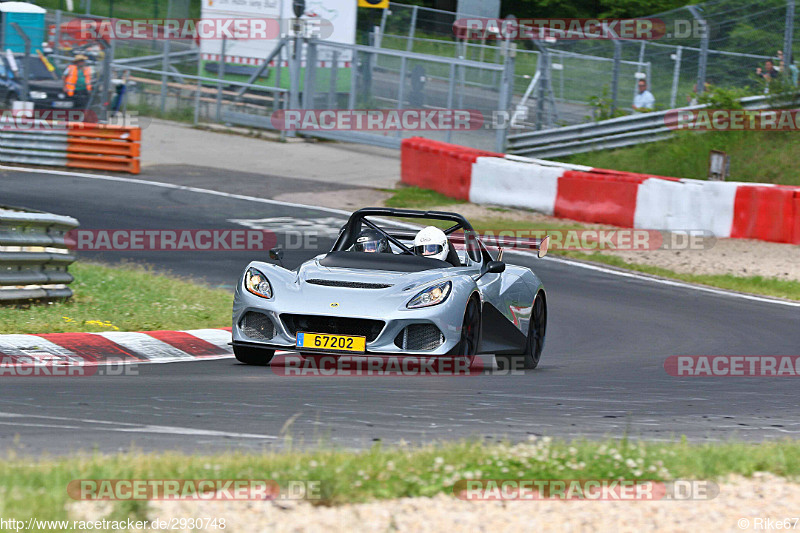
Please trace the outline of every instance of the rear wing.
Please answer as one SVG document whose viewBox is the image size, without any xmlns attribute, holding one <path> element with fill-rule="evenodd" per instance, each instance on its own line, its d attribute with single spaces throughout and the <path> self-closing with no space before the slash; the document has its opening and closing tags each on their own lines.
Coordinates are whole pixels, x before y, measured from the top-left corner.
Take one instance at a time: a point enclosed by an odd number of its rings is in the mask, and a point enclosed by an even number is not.
<svg viewBox="0 0 800 533">
<path fill-rule="evenodd" d="M 511 248 L 533 250 L 537 252 L 537 257 L 541 258 L 545 257 L 548 251 L 550 242 L 550 236 L 548 235 L 541 239 L 530 239 L 488 235 L 480 238 L 484 244 L 500 248 L 502 258 L 502 251 L 504 247 Z"/>
</svg>

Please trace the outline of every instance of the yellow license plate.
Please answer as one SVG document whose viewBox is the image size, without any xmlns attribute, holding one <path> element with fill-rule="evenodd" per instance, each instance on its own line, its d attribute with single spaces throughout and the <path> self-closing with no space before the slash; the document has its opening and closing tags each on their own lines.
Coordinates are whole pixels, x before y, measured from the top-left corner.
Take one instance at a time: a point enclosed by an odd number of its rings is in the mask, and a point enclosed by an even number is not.
<svg viewBox="0 0 800 533">
<path fill-rule="evenodd" d="M 366 338 L 362 336 L 350 336 L 310 333 L 306 332 L 298 332 L 296 339 L 296 347 L 302 349 L 306 349 L 328 351 L 338 351 L 364 353 L 366 349 Z"/>
</svg>

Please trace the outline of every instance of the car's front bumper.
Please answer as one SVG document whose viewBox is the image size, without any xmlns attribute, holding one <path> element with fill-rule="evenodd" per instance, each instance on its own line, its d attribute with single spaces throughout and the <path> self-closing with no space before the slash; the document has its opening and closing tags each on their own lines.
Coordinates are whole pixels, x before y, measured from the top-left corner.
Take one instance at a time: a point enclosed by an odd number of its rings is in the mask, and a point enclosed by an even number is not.
<svg viewBox="0 0 800 533">
<path fill-rule="evenodd" d="M 398 354 L 428 356 L 446 355 L 456 347 L 460 340 L 464 309 L 454 309 L 459 305 L 455 302 L 449 302 L 428 308 L 409 310 L 400 310 L 393 313 L 321 313 L 320 310 L 305 309 L 306 306 L 291 306 L 287 309 L 278 310 L 272 302 L 240 291 L 235 302 L 232 327 L 233 345 L 254 346 L 270 349 L 300 351 L 296 346 L 296 336 L 280 316 L 286 313 L 308 315 L 316 317 L 330 317 L 384 321 L 384 325 L 377 336 L 366 344 L 366 355 L 393 355 Z M 423 350 L 404 349 L 403 344 L 409 345 L 408 341 L 402 342 L 402 335 L 407 327 L 413 325 L 432 325 L 438 328 L 443 340 L 436 348 Z M 270 320 L 274 329 L 274 334 L 268 339 L 250 337 L 242 325 L 246 313 L 260 313 Z M 349 334 L 343 331 L 316 331 L 310 330 L 309 333 L 333 334 Z M 335 353 L 360 355 L 356 352 L 328 352 L 322 351 L 319 353 Z M 398 335 L 400 339 L 397 345 Z M 313 351 L 307 349 L 301 351 Z"/>
</svg>

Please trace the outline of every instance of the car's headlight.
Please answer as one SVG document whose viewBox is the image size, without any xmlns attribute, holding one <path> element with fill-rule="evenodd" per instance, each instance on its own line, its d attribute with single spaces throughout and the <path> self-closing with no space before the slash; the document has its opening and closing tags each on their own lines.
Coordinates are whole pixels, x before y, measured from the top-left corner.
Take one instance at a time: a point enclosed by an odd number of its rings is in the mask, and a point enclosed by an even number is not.
<svg viewBox="0 0 800 533">
<path fill-rule="evenodd" d="M 428 288 L 418 294 L 407 303 L 407 308 L 411 309 L 415 308 L 419 308 L 437 305 L 445 301 L 451 292 L 452 284 L 450 280 Z"/>
<path fill-rule="evenodd" d="M 264 274 L 254 268 L 249 268 L 245 274 L 244 284 L 248 292 L 264 298 L 272 298 L 273 295 L 272 288 L 268 280 Z"/>
<path fill-rule="evenodd" d="M 34 100 L 39 100 L 46 99 L 47 97 L 47 93 L 42 91 L 30 91 L 29 94 L 30 98 Z"/>
</svg>

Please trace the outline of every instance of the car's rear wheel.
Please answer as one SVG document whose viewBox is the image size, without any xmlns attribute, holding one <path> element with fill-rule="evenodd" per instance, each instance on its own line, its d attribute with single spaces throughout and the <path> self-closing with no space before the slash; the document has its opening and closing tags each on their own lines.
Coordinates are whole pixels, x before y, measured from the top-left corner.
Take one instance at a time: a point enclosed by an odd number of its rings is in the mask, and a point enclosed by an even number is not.
<svg viewBox="0 0 800 533">
<path fill-rule="evenodd" d="M 541 290 L 535 298 L 530 322 L 525 351 L 523 354 L 513 355 L 496 355 L 496 361 L 500 370 L 521 369 L 535 369 L 539 364 L 544 345 L 547 321 L 547 312 L 546 297 Z"/>
<path fill-rule="evenodd" d="M 479 303 L 477 299 L 473 297 L 468 302 L 465 310 L 464 319 L 462 325 L 460 340 L 458 344 L 450 351 L 450 355 L 464 357 L 471 366 L 478 354 L 478 346 L 480 338 L 481 322 L 482 318 Z"/>
<path fill-rule="evenodd" d="M 273 349 L 268 349 L 245 346 L 234 346 L 233 349 L 236 359 L 240 362 L 248 365 L 257 366 L 268 366 L 273 357 L 276 350 Z"/>
</svg>

